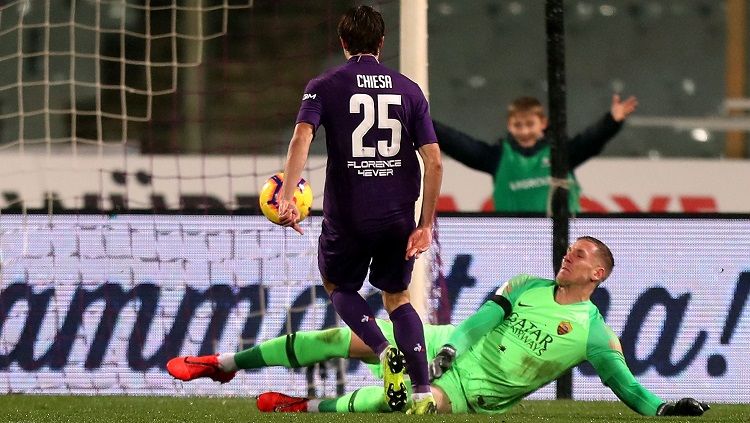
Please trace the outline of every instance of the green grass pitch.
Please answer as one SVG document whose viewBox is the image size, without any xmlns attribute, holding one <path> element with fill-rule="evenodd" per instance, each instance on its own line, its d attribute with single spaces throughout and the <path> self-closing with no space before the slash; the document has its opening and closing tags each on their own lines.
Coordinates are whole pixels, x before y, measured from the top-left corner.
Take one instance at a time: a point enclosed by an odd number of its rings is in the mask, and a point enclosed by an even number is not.
<svg viewBox="0 0 750 423">
<path fill-rule="evenodd" d="M 547 423 L 626 422 L 658 421 L 671 422 L 750 422 L 750 404 L 713 404 L 711 410 L 703 416 L 690 418 L 684 417 L 656 418 L 639 416 L 618 402 L 559 401 L 524 401 L 510 412 L 500 416 L 466 415 L 410 416 L 402 414 L 271 414 L 257 412 L 253 398 L 180 397 L 63 396 L 4 395 L 0 397 L 0 422 L 15 423 L 60 422 L 80 423 L 93 422 L 150 422 L 242 423 L 271 422 L 381 423 L 396 421 L 423 422 L 543 422 Z"/>
</svg>

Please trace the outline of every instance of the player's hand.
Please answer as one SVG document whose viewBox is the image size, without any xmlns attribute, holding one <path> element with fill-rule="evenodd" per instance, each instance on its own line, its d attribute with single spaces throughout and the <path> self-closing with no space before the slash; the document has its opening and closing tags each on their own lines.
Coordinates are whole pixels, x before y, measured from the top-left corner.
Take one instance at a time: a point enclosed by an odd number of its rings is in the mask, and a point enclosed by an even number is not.
<svg viewBox="0 0 750 423">
<path fill-rule="evenodd" d="M 441 377 L 452 365 L 456 356 L 456 351 L 454 347 L 448 344 L 442 346 L 434 359 L 430 363 L 428 368 L 430 381 Z"/>
<path fill-rule="evenodd" d="M 683 398 L 675 403 L 663 403 L 659 408 L 657 412 L 657 416 L 699 416 L 710 409 L 709 405 L 692 398 Z"/>
<path fill-rule="evenodd" d="M 281 226 L 290 227 L 300 234 L 305 233 L 299 224 L 300 218 L 300 214 L 299 210 L 294 202 L 283 199 L 280 199 L 278 208 L 279 216 L 279 223 Z"/>
<path fill-rule="evenodd" d="M 431 228 L 421 228 L 417 227 L 410 235 L 407 242 L 405 260 L 409 260 L 413 257 L 418 259 L 420 254 L 428 250 L 432 242 L 432 232 Z"/>
<path fill-rule="evenodd" d="M 612 102 L 610 112 L 613 118 L 616 122 L 620 122 L 626 119 L 630 114 L 634 112 L 638 104 L 636 97 L 632 96 L 629 97 L 625 100 L 621 101 L 619 94 L 614 94 L 612 98 Z"/>
</svg>

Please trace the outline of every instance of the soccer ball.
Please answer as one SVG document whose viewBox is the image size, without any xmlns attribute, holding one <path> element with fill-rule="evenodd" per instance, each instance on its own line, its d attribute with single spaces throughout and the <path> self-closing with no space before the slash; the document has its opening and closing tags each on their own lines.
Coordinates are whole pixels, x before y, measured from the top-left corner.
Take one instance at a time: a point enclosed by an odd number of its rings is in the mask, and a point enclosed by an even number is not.
<svg viewBox="0 0 750 423">
<path fill-rule="evenodd" d="M 264 184 L 261 189 L 259 197 L 259 203 L 262 213 L 273 223 L 279 224 L 278 197 L 281 193 L 281 189 L 284 179 L 284 173 L 277 173 L 269 178 Z M 312 189 L 309 183 L 304 179 L 300 179 L 295 189 L 293 199 L 300 213 L 300 221 L 305 219 L 309 215 L 313 199 Z"/>
</svg>

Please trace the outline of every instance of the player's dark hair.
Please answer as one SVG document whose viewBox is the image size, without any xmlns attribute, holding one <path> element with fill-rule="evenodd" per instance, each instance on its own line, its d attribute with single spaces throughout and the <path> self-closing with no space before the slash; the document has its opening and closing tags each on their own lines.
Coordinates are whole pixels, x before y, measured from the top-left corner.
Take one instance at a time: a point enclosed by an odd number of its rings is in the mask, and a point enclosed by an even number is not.
<svg viewBox="0 0 750 423">
<path fill-rule="evenodd" d="M 515 99 L 510 103 L 507 109 L 507 116 L 509 118 L 519 113 L 533 113 L 541 117 L 546 117 L 545 111 L 543 106 L 537 98 L 528 96 L 523 96 Z"/>
<path fill-rule="evenodd" d="M 615 264 L 613 255 L 611 251 L 607 245 L 603 242 L 591 236 L 583 236 L 576 239 L 579 240 L 584 240 L 592 243 L 597 246 L 597 253 L 599 257 L 602 261 L 604 266 L 605 274 L 602 280 L 603 281 L 610 275 L 612 271 Z"/>
<path fill-rule="evenodd" d="M 381 43 L 385 30 L 385 25 L 381 14 L 370 6 L 363 5 L 349 9 L 341 18 L 338 25 L 338 35 L 343 41 L 348 53 L 352 55 L 359 54 L 378 54 Z"/>
</svg>

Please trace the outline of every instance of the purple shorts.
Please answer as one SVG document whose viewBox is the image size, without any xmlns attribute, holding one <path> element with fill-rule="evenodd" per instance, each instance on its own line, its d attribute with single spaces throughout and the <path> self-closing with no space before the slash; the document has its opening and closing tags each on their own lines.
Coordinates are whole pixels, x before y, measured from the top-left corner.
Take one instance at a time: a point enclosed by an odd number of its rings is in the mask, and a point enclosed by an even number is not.
<svg viewBox="0 0 750 423">
<path fill-rule="evenodd" d="M 371 285 L 385 292 L 394 293 L 406 290 L 409 284 L 415 259 L 405 260 L 407 239 L 415 227 L 413 215 L 400 218 L 379 227 L 377 231 L 358 232 L 353 230 L 342 230 L 324 219 L 318 246 L 318 264 L 321 274 L 324 279 L 340 288 L 357 291 L 362 288 L 369 267 L 369 278 Z"/>
</svg>

